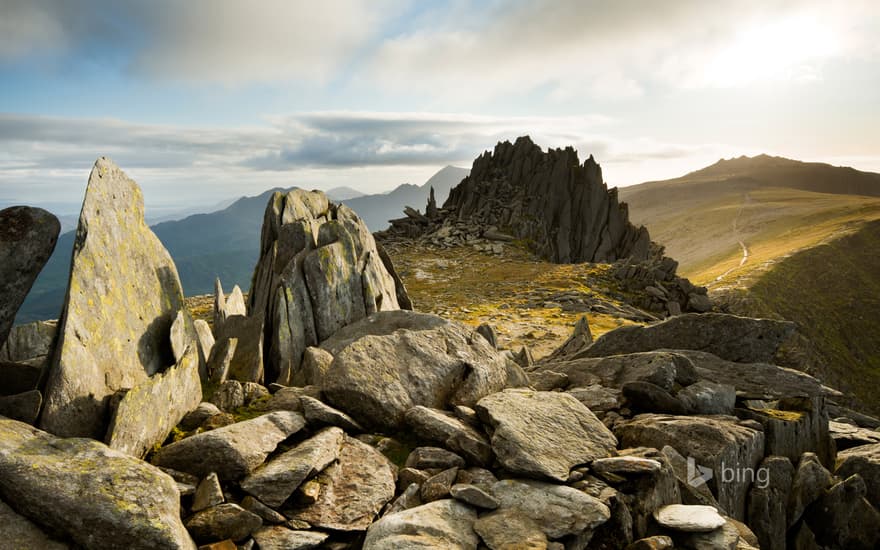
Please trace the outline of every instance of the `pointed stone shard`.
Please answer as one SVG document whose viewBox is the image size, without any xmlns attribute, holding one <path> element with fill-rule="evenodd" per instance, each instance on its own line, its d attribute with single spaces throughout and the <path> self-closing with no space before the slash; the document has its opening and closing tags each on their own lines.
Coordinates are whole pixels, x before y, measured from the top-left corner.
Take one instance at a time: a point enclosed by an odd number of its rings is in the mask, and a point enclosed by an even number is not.
<svg viewBox="0 0 880 550">
<path fill-rule="evenodd" d="M 22 206 L 17 206 L 0 210 L 0 297 L 0 347 L 4 344 L 14 321 L 15 316 L 37 277 L 54 250 L 60 230 L 60 224 L 56 217 L 45 210 Z"/>
<path fill-rule="evenodd" d="M 49 377 L 40 425 L 50 432 L 67 437 L 84 436 L 103 439 L 110 397 L 118 391 L 135 387 L 175 363 L 169 339 L 170 328 L 178 312 L 185 308 L 184 297 L 175 265 L 166 249 L 144 222 L 143 198 L 137 185 L 109 160 L 102 157 L 95 164 L 90 176 L 75 241 L 67 297 L 60 325 L 58 347 Z"/>
</svg>

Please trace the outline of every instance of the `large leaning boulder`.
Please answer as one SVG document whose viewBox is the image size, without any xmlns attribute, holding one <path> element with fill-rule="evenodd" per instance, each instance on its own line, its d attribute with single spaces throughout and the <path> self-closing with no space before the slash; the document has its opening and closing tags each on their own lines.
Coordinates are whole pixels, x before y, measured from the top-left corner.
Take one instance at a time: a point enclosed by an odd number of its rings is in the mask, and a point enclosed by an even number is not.
<svg viewBox="0 0 880 550">
<path fill-rule="evenodd" d="M 317 345 L 343 327 L 378 311 L 396 310 L 409 303 L 402 283 L 392 275 L 393 270 L 387 257 L 380 254 L 372 235 L 362 220 L 348 207 L 331 203 L 323 192 L 295 190 L 285 194 L 276 192 L 270 200 L 265 214 L 261 240 L 260 258 L 256 267 L 249 299 L 249 316 L 264 319 L 266 323 L 264 349 L 266 360 L 266 380 L 287 384 L 302 384 L 301 363 L 306 347 Z"/>
<path fill-rule="evenodd" d="M 108 159 L 101 157 L 96 163 L 90 175 L 75 241 L 69 283 L 55 359 L 50 372 L 40 424 L 43 429 L 64 437 L 83 436 L 103 439 L 106 429 L 106 420 L 110 398 L 118 391 L 133 388 L 176 363 L 170 343 L 170 329 L 179 310 L 185 309 L 184 296 L 175 265 L 166 249 L 145 223 L 143 200 L 139 187 Z"/>
<path fill-rule="evenodd" d="M 0 417 L 0 498 L 14 507 L 16 512 L 87 549 L 196 549 L 180 520 L 179 492 L 173 479 L 153 466 L 112 449 L 98 442 L 81 438 L 61 439 L 22 423 Z"/>
<path fill-rule="evenodd" d="M 0 347 L 5 343 L 19 308 L 24 301 L 38 275 L 54 250 L 60 230 L 60 224 L 56 217 L 45 210 L 23 206 L 17 206 L 0 210 L 0 297 Z"/>
<path fill-rule="evenodd" d="M 693 313 L 671 317 L 663 322 L 647 326 L 629 326 L 620 328 L 604 334 L 584 350 L 572 357 L 595 357 L 642 352 L 664 349 L 688 349 L 708 352 L 728 361 L 748 363 L 771 363 L 781 343 L 793 334 L 795 329 L 794 323 L 767 319 L 756 319 L 717 313 L 698 314 Z"/>
<path fill-rule="evenodd" d="M 361 425 L 394 430 L 404 426 L 406 412 L 417 405 L 438 409 L 447 409 L 454 405 L 472 406 L 482 397 L 501 390 L 509 384 L 512 370 L 522 372 L 512 361 L 500 354 L 481 336 L 468 328 L 432 315 L 415 313 L 401 310 L 376 313 L 339 331 L 321 346 L 335 356 L 322 379 L 309 381 L 320 385 L 326 400 L 355 418 Z"/>
</svg>

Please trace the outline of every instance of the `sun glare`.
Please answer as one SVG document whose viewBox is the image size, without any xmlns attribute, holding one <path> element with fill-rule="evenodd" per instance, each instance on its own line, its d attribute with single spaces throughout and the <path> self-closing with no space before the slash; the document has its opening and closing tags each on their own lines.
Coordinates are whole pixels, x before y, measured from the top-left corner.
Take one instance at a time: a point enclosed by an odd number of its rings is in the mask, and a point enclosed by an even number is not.
<svg viewBox="0 0 880 550">
<path fill-rule="evenodd" d="M 770 80 L 807 80 L 819 78 L 819 64 L 836 50 L 838 41 L 833 29 L 812 17 L 794 17 L 780 22 L 744 28 L 734 40 L 715 55 L 706 67 L 705 77 L 708 84 L 718 87 L 737 87 Z"/>
</svg>

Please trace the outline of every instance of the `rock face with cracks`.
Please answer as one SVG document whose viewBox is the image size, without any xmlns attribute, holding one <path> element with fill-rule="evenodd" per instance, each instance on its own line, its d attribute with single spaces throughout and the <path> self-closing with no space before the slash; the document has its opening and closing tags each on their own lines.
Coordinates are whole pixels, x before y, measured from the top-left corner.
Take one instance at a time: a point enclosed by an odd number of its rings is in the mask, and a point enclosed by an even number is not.
<svg viewBox="0 0 880 550">
<path fill-rule="evenodd" d="M 343 327 L 378 311 L 395 310 L 409 305 L 409 299 L 401 282 L 392 276 L 393 269 L 387 256 L 383 256 L 363 221 L 348 206 L 332 204 L 322 192 L 295 190 L 285 194 L 276 192 L 270 200 L 265 213 L 261 242 L 260 258 L 256 267 L 249 299 L 249 315 L 265 319 L 264 353 L 266 358 L 266 380 L 289 384 L 302 384 L 301 362 L 306 348 L 317 345 Z"/>
</svg>

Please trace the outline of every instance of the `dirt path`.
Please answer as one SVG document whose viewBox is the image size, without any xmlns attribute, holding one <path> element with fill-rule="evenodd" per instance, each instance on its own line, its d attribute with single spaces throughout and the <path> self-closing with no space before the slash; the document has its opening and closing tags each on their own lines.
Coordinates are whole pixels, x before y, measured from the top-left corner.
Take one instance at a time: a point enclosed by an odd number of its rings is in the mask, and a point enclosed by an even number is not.
<svg viewBox="0 0 880 550">
<path fill-rule="evenodd" d="M 743 240 L 737 240 L 742 250 L 742 256 L 738 266 L 730 268 L 716 278 L 712 283 L 717 283 L 721 281 L 732 272 L 746 264 L 749 258 L 749 251 L 747 246 Z M 751 198 L 748 193 L 745 193 L 741 204 L 736 216 L 733 221 L 732 233 L 737 237 L 739 233 L 739 223 L 745 206 L 751 202 Z"/>
</svg>

